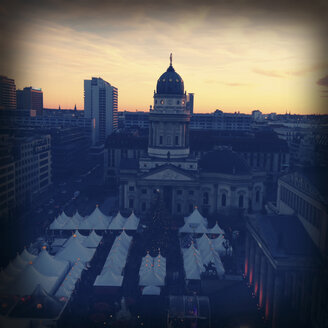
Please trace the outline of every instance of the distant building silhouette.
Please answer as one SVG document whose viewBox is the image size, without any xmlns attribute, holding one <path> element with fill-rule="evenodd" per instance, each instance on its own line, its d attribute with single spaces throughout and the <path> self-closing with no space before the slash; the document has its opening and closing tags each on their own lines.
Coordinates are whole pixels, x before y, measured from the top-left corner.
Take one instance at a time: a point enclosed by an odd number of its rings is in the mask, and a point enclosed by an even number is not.
<svg viewBox="0 0 328 328">
<path fill-rule="evenodd" d="M 32 87 L 26 87 L 22 90 L 17 90 L 16 92 L 17 106 L 18 109 L 24 109 L 29 110 L 31 111 L 31 115 L 41 115 L 43 110 L 43 93 L 41 89 L 37 89 Z"/>
<path fill-rule="evenodd" d="M 4 76 L 0 76 L 0 109 L 10 109 L 8 110 L 16 109 L 16 88 L 15 81 Z"/>
<path fill-rule="evenodd" d="M 84 80 L 84 107 L 85 117 L 93 119 L 93 145 L 100 143 L 104 143 L 106 139 L 118 126 L 118 116 L 117 112 L 118 104 L 118 89 L 102 79 L 93 77 L 91 80 Z"/>
</svg>

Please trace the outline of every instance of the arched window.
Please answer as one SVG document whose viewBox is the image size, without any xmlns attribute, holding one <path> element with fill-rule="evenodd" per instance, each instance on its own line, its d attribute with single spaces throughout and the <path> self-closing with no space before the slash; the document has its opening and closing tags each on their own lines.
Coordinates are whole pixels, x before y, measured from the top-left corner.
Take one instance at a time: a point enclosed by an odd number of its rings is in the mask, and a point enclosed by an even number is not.
<svg viewBox="0 0 328 328">
<path fill-rule="evenodd" d="M 221 205 L 222 207 L 226 207 L 226 195 L 227 194 L 223 193 L 221 199 Z"/>
<path fill-rule="evenodd" d="M 260 199 L 260 191 L 258 190 L 257 189 L 255 197 L 256 203 L 258 203 Z"/>
<path fill-rule="evenodd" d="M 239 205 L 238 203 L 239 208 L 243 208 L 244 206 L 244 197 L 245 196 L 241 195 L 239 197 Z"/>
<path fill-rule="evenodd" d="M 204 192 L 203 195 L 203 203 L 204 205 L 208 205 L 209 201 L 209 197 L 208 192 Z"/>
</svg>

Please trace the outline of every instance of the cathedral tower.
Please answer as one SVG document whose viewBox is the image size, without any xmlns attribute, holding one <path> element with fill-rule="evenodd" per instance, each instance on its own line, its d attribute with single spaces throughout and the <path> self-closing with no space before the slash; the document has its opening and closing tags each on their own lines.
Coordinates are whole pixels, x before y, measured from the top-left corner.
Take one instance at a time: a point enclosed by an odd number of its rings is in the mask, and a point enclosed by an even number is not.
<svg viewBox="0 0 328 328">
<path fill-rule="evenodd" d="M 186 106 L 186 94 L 184 90 L 184 82 L 178 73 L 176 73 L 172 65 L 172 53 L 170 56 L 170 65 L 165 73 L 161 75 L 157 82 L 156 92 L 154 92 L 154 107 L 150 110 L 149 121 L 149 136 L 148 153 L 149 157 L 162 158 L 181 159 L 189 156 L 189 131 L 190 113 Z"/>
</svg>

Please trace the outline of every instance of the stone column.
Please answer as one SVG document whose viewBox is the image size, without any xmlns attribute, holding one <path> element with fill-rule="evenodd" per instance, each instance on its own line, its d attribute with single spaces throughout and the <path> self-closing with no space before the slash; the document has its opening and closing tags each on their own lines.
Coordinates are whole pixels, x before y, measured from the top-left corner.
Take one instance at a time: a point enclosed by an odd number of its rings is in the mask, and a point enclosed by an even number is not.
<svg viewBox="0 0 328 328">
<path fill-rule="evenodd" d="M 249 264 L 249 284 L 252 285 L 254 280 L 254 269 L 255 251 L 255 243 L 251 238 L 250 243 L 250 249 Z"/>
<path fill-rule="evenodd" d="M 269 321 L 272 317 L 272 308 L 273 290 L 273 286 L 274 274 L 273 269 L 270 263 L 268 263 L 267 277 L 266 280 L 266 289 L 265 308 L 265 319 Z"/>
<path fill-rule="evenodd" d="M 260 275 L 259 296 L 259 305 L 261 308 L 265 304 L 266 290 L 266 284 L 267 272 L 268 266 L 267 261 L 264 255 L 261 256 Z"/>
<path fill-rule="evenodd" d="M 283 286 L 282 282 L 282 278 L 280 273 L 276 273 L 275 280 L 274 278 L 273 297 L 272 322 L 272 328 L 279 328 L 281 325 L 281 312 L 284 310 L 281 308 L 282 296 L 282 286 Z"/>
<path fill-rule="evenodd" d="M 249 264 L 250 246 L 250 237 L 248 232 L 246 232 L 246 235 L 245 240 L 246 238 L 245 247 L 245 258 L 244 271 L 245 277 L 247 277 L 249 273 Z"/>
<path fill-rule="evenodd" d="M 256 295 L 258 294 L 259 284 L 260 265 L 260 258 L 261 256 L 260 251 L 258 247 L 256 247 L 255 252 L 254 269 L 254 279 L 253 277 L 254 285 L 254 294 Z"/>
</svg>

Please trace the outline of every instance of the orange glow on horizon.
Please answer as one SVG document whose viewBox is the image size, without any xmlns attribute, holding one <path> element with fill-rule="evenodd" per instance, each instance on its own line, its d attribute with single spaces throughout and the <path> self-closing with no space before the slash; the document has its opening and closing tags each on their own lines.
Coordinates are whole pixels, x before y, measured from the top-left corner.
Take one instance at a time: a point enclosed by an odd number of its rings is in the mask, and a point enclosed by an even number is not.
<svg viewBox="0 0 328 328">
<path fill-rule="evenodd" d="M 270 20 L 254 20 L 251 14 L 256 16 L 256 12 L 244 16 L 234 13 L 214 15 L 209 8 L 201 8 L 194 11 L 162 16 L 143 12 L 123 14 L 97 21 L 88 20 L 83 21 L 74 16 L 72 23 L 51 16 L 43 18 L 31 17 L 24 25 L 24 32 L 16 34 L 11 44 L 13 65 L 0 64 L 0 73 L 16 80 L 17 89 L 32 85 L 42 88 L 45 108 L 58 108 L 73 109 L 75 104 L 80 111 L 84 107 L 83 98 L 83 81 L 92 77 L 101 77 L 119 89 L 119 111 L 149 111 L 149 106 L 153 104 L 153 94 L 158 78 L 169 67 L 169 54 L 173 52 L 173 66 L 183 79 L 186 91 L 194 94 L 194 113 L 209 113 L 219 109 L 225 112 L 238 112 L 251 114 L 252 110 L 258 109 L 265 113 L 283 114 L 287 112 L 303 114 L 321 113 L 324 105 L 328 105 L 324 87 L 316 84 L 328 67 L 328 59 L 319 56 L 317 30 L 301 22 Z M 79 23 L 74 25 L 74 17 Z"/>
</svg>

